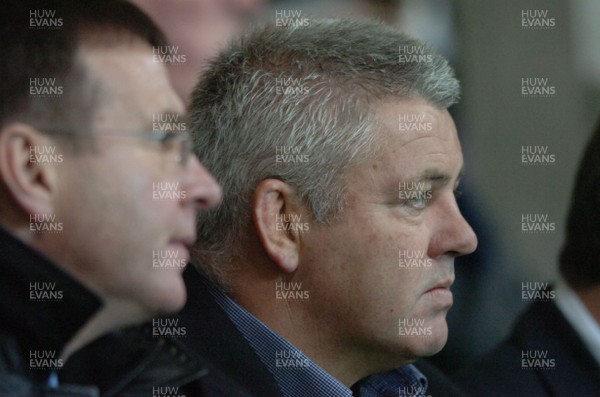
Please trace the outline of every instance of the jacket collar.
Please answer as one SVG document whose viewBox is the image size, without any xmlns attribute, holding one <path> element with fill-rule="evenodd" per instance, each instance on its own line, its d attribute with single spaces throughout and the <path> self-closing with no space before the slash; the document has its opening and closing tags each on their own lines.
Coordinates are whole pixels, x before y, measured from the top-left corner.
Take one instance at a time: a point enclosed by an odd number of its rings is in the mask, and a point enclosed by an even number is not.
<svg viewBox="0 0 600 397">
<path fill-rule="evenodd" d="M 178 392 L 170 394 L 182 395 L 183 386 L 187 385 L 203 378 L 209 372 L 205 363 L 186 354 L 182 346 L 174 339 L 153 336 L 152 327 L 149 323 L 115 331 L 97 339 L 75 353 L 68 361 L 61 375 L 61 381 L 72 383 L 94 384 L 98 387 L 102 396 L 107 397 L 124 395 L 139 396 L 152 396 L 155 388 L 162 385 L 169 385 Z"/>
<path fill-rule="evenodd" d="M 30 371 L 37 379 L 46 379 L 49 368 L 32 368 L 30 359 L 32 354 L 53 355 L 57 359 L 65 345 L 76 333 L 101 307 L 101 300 L 40 252 L 33 249 L 0 227 L 0 275 L 0 317 L 3 321 L 0 325 L 0 333 L 16 339 L 27 366 L 37 371 Z"/>
<path fill-rule="evenodd" d="M 256 353 L 250 346 L 242 334 L 209 292 L 207 286 L 212 283 L 192 266 L 188 266 L 184 273 L 184 278 L 188 295 L 187 303 L 178 316 L 187 329 L 188 337 L 181 339 L 181 343 L 185 345 L 189 352 L 205 358 L 212 365 L 252 394 L 258 396 L 273 397 L 282 395 L 274 379 Z"/>
</svg>

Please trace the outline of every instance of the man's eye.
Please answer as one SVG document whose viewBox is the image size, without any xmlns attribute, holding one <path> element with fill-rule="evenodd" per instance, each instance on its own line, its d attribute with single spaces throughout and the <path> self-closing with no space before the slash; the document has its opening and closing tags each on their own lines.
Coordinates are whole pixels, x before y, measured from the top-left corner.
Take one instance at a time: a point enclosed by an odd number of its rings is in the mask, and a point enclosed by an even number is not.
<svg viewBox="0 0 600 397">
<path fill-rule="evenodd" d="M 410 206 L 415 209 L 422 209 L 426 208 L 428 201 L 428 199 L 422 198 L 415 198 L 407 200 L 406 204 Z"/>
<path fill-rule="evenodd" d="M 402 192 L 400 195 L 400 202 L 402 206 L 415 210 L 422 210 L 426 208 L 429 202 L 432 198 L 432 193 L 431 189 L 426 191 L 418 191 Z"/>
<path fill-rule="evenodd" d="M 163 148 L 168 150 L 173 148 L 176 144 L 179 138 L 178 134 L 174 132 L 164 132 L 160 137 L 158 140 L 162 146 Z"/>
</svg>

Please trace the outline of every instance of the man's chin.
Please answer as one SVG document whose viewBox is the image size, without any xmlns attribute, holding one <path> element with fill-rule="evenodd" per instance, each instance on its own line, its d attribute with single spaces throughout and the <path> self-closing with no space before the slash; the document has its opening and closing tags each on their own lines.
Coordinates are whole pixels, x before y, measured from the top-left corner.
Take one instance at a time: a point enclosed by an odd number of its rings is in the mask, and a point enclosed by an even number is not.
<svg viewBox="0 0 600 397">
<path fill-rule="evenodd" d="M 413 344 L 413 351 L 416 357 L 428 357 L 436 354 L 440 352 L 446 344 L 448 337 L 448 330 L 444 315 L 444 318 L 430 323 L 429 328 L 431 330 L 430 335 L 420 337 L 420 339 Z"/>
<path fill-rule="evenodd" d="M 170 280 L 169 287 L 166 286 L 166 282 L 160 287 L 156 289 L 154 294 L 149 301 L 148 309 L 151 313 L 162 315 L 171 314 L 180 311 L 185 305 L 187 297 L 187 292 L 182 278 L 180 274 L 176 275 L 170 275 L 176 277 L 176 280 Z"/>
<path fill-rule="evenodd" d="M 171 314 L 179 312 L 184 306 L 186 302 L 187 296 L 185 289 L 181 297 L 177 299 L 172 299 L 162 305 L 161 310 L 162 314 Z"/>
<path fill-rule="evenodd" d="M 424 351 L 421 357 L 428 357 L 436 354 L 440 352 L 446 344 L 448 337 L 447 326 L 444 320 L 444 326 L 442 329 L 438 329 L 436 333 L 435 329 L 429 340 L 425 340 Z"/>
<path fill-rule="evenodd" d="M 417 343 L 413 344 L 410 349 L 412 357 L 416 360 L 420 358 L 433 356 L 441 351 L 445 345 L 446 341 L 446 338 L 438 338 L 432 336 L 431 338 L 426 340 L 422 340 Z"/>
</svg>

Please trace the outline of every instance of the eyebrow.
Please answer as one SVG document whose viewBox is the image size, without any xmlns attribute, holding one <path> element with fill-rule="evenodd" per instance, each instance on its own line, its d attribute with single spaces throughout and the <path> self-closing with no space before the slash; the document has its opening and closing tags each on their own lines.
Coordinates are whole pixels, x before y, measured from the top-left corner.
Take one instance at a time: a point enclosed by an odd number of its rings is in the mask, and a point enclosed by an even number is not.
<svg viewBox="0 0 600 397">
<path fill-rule="evenodd" d="M 422 181 L 426 181 L 439 186 L 443 186 L 448 184 L 452 179 L 450 175 L 444 172 L 441 172 L 435 169 L 427 169 L 417 176 L 408 178 L 409 181 L 413 181 L 417 182 Z M 464 167 L 461 167 L 456 179 L 457 181 L 461 179 L 464 174 Z"/>
</svg>

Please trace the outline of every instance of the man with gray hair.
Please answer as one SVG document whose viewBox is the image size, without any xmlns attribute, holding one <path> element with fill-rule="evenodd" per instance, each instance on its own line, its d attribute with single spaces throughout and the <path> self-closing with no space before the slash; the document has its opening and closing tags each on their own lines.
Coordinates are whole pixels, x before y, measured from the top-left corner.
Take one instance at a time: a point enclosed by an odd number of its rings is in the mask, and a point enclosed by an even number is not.
<svg viewBox="0 0 600 397">
<path fill-rule="evenodd" d="M 194 92 L 190 111 L 196 153 L 221 183 L 225 201 L 212 212 L 199 215 L 198 240 L 191 256 L 197 267 L 184 273 L 189 300 L 180 317 L 189 332 L 184 342 L 258 396 L 425 396 L 427 379 L 411 364 L 418 358 L 432 355 L 441 350 L 447 339 L 446 314 L 453 302 L 450 288 L 454 279 L 454 258 L 476 250 L 477 237 L 459 212 L 455 196 L 463 168 L 463 156 L 453 121 L 447 110 L 459 98 L 459 85 L 449 64 L 426 45 L 377 22 L 327 19 L 292 27 L 268 26 L 254 30 L 218 56 Z"/>
</svg>

